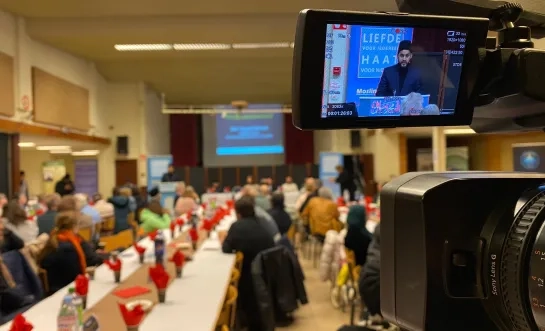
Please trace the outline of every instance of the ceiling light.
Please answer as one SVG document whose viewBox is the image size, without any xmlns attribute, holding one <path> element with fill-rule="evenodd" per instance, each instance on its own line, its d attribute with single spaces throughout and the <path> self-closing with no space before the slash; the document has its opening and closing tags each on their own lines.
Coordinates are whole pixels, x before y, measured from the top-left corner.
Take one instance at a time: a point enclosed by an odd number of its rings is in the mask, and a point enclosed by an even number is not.
<svg viewBox="0 0 545 331">
<path fill-rule="evenodd" d="M 44 151 L 65 150 L 70 150 L 70 146 L 39 146 L 35 148 L 38 150 Z"/>
<path fill-rule="evenodd" d="M 172 50 L 173 46 L 170 44 L 117 44 L 113 47 L 118 51 L 165 51 Z"/>
<path fill-rule="evenodd" d="M 35 143 L 31 142 L 19 142 L 18 145 L 20 147 L 35 147 Z"/>
<path fill-rule="evenodd" d="M 201 44 L 175 44 L 174 43 L 173 48 L 178 51 L 203 50 L 226 50 L 231 49 L 231 45 L 229 44 L 213 43 L 203 43 Z"/>
<path fill-rule="evenodd" d="M 84 150 L 82 151 L 72 152 L 71 154 L 74 156 L 94 156 L 100 153 L 99 152 L 98 150 Z"/>
<path fill-rule="evenodd" d="M 444 132 L 445 135 L 469 135 L 477 133 L 472 129 L 470 128 L 460 128 L 458 129 L 445 129 Z"/>
<path fill-rule="evenodd" d="M 242 43 L 234 44 L 231 46 L 235 49 L 253 49 L 272 48 L 289 48 L 291 43 L 287 42 L 272 42 L 270 43 Z"/>
<path fill-rule="evenodd" d="M 51 154 L 70 154 L 71 152 L 70 148 L 65 150 L 52 150 L 48 152 Z"/>
</svg>

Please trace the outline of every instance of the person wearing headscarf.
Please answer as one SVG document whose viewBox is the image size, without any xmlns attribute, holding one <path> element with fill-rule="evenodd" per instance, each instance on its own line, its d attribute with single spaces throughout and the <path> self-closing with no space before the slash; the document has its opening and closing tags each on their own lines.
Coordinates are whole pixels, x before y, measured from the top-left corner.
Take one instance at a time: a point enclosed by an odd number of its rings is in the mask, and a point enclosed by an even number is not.
<svg viewBox="0 0 545 331">
<path fill-rule="evenodd" d="M 369 245 L 373 237 L 366 227 L 367 220 L 366 217 L 366 212 L 364 207 L 360 205 L 355 205 L 350 208 L 347 217 L 347 233 L 344 242 L 345 247 L 353 251 L 355 255 L 356 265 L 362 266 L 365 264 Z"/>
</svg>

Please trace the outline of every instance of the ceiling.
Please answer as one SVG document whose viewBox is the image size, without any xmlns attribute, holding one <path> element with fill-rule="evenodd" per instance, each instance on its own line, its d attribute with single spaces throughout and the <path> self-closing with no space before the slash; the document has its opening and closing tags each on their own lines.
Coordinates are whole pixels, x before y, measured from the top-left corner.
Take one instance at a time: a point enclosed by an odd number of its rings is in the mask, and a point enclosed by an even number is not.
<svg viewBox="0 0 545 331">
<path fill-rule="evenodd" d="M 27 18 L 27 31 L 32 38 L 95 62 L 100 73 L 110 81 L 145 81 L 160 92 L 165 93 L 167 103 L 194 105 L 229 103 L 233 100 L 244 100 L 254 103 L 291 103 L 291 73 L 292 49 L 231 50 L 136 52 L 119 52 L 114 49 L 114 44 L 191 43 L 240 43 L 293 42 L 297 12 L 305 8 L 326 8 L 352 10 L 371 10 L 398 11 L 394 0 L 281 0 L 277 1 L 231 0 L 188 1 L 184 0 L 50 0 L 46 1 L 24 0 L 0 0 L 0 8 Z"/>
<path fill-rule="evenodd" d="M 19 138 L 19 143 L 33 143 L 37 146 L 69 146 L 72 151 L 95 150 L 102 150 L 105 146 L 100 144 L 96 144 L 88 142 L 84 142 L 75 140 L 44 136 L 21 134 Z M 26 150 L 34 150 L 36 147 L 22 147 Z"/>
</svg>

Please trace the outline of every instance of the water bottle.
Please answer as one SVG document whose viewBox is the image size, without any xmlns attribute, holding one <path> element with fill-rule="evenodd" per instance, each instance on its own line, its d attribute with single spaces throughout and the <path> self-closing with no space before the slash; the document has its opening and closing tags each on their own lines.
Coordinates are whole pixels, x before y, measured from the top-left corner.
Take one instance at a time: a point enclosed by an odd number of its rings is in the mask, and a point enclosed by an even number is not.
<svg viewBox="0 0 545 331">
<path fill-rule="evenodd" d="M 59 313 L 57 319 L 57 331 L 79 331 L 78 315 L 76 309 L 72 303 L 72 296 L 67 296 L 64 297 L 62 305 Z"/>
<path fill-rule="evenodd" d="M 72 299 L 72 304 L 74 307 L 76 311 L 78 319 L 78 325 L 81 326 L 83 325 L 83 310 L 84 312 L 83 306 L 83 302 L 82 298 L 75 293 L 75 289 L 73 288 L 69 288 L 69 293 Z"/>
<path fill-rule="evenodd" d="M 165 251 L 165 240 L 164 235 L 162 231 L 158 231 L 158 232 L 155 238 L 154 243 L 156 264 L 159 264 L 164 265 Z"/>
</svg>

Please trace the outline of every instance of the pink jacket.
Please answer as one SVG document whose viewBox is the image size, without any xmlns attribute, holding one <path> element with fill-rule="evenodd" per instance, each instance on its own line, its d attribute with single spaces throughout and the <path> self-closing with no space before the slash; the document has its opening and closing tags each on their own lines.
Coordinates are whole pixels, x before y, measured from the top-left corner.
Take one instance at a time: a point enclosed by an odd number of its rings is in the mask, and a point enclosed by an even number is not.
<svg viewBox="0 0 545 331">
<path fill-rule="evenodd" d="M 175 215 L 179 216 L 184 214 L 197 208 L 197 205 L 194 199 L 187 197 L 179 197 L 177 201 L 175 207 Z"/>
</svg>

